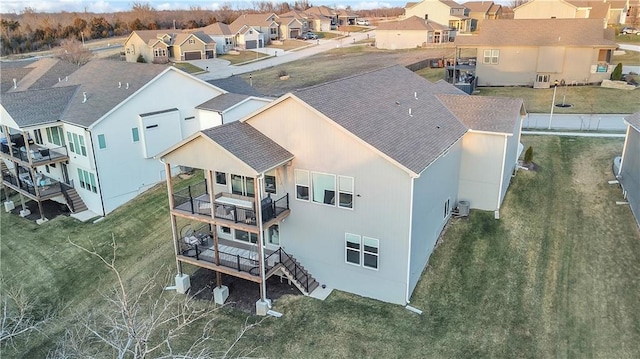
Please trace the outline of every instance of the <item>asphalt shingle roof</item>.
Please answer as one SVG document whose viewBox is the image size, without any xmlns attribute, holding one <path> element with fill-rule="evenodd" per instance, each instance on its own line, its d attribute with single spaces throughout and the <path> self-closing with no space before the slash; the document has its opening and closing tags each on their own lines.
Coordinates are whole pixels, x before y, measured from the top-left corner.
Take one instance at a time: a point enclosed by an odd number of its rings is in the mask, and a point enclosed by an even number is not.
<svg viewBox="0 0 640 359">
<path fill-rule="evenodd" d="M 395 21 L 382 23 L 378 26 L 376 30 L 413 30 L 436 31 L 440 31 L 449 30 L 449 27 L 442 25 L 431 20 L 427 20 L 416 16 L 412 16 L 408 18 L 400 21 Z"/>
<path fill-rule="evenodd" d="M 65 86 L 63 87 L 58 87 L 6 93 L 2 95 L 1 104 L 18 125 L 22 128 L 48 123 L 56 122 L 61 119 L 71 99 L 77 90 L 78 86 Z"/>
<path fill-rule="evenodd" d="M 201 28 L 196 29 L 196 30 L 204 32 L 205 34 L 212 35 L 233 35 L 232 31 L 230 30 L 229 25 L 219 22 L 217 22 Z"/>
<path fill-rule="evenodd" d="M 210 110 L 218 112 L 222 112 L 235 105 L 248 98 L 249 96 L 241 94 L 230 93 L 226 93 L 215 97 L 197 106 L 196 108 L 201 109 Z"/>
<path fill-rule="evenodd" d="M 436 96 L 454 115 L 472 130 L 512 134 L 523 105 L 523 100 L 518 98 L 506 98 L 462 95 L 440 94 Z"/>
<path fill-rule="evenodd" d="M 259 97 L 264 96 L 255 89 L 255 88 L 251 86 L 240 76 L 235 75 L 230 77 L 221 79 L 210 80 L 205 81 L 211 84 L 226 91 L 238 94 L 244 94 L 250 96 L 255 96 Z"/>
<path fill-rule="evenodd" d="M 418 175 L 442 153 L 462 137 L 467 129 L 435 96 L 437 88 L 431 83 L 402 66 L 394 66 L 300 90 L 293 94 L 353 134 Z"/>
<path fill-rule="evenodd" d="M 3 94 L 9 90 L 13 89 L 13 78 L 18 82 L 34 69 L 33 68 L 25 67 L 18 67 L 8 66 L 3 63 L 0 66 L 0 90 Z"/>
<path fill-rule="evenodd" d="M 168 68 L 164 65 L 147 64 L 100 60 L 93 60 L 88 63 L 69 76 L 69 81 L 60 83 L 54 86 L 67 85 L 80 85 L 77 94 L 71 99 L 69 107 L 63 119 L 64 121 L 84 127 L 88 127 L 112 109 L 165 70 Z M 83 92 L 86 92 L 87 101 L 83 103 Z M 120 81 L 121 87 L 117 88 Z"/>
<path fill-rule="evenodd" d="M 637 112 L 629 116 L 625 117 L 625 120 L 633 127 L 638 131 L 640 131 L 640 112 Z"/>
<path fill-rule="evenodd" d="M 471 11 L 469 12 L 476 12 L 487 13 L 492 6 L 494 5 L 493 1 L 469 1 L 471 2 L 467 2 L 460 4 Z"/>
<path fill-rule="evenodd" d="M 455 40 L 456 45 L 499 46 L 594 46 L 617 47 L 616 43 L 605 38 L 605 30 L 601 19 L 502 19 L 496 20 L 484 21 L 478 34 L 469 36 L 457 36 Z"/>
<path fill-rule="evenodd" d="M 250 125 L 244 122 L 235 121 L 230 123 L 218 126 L 202 131 L 202 133 L 224 148 L 236 157 L 259 173 L 266 171 L 293 158 L 295 156 Z"/>
</svg>

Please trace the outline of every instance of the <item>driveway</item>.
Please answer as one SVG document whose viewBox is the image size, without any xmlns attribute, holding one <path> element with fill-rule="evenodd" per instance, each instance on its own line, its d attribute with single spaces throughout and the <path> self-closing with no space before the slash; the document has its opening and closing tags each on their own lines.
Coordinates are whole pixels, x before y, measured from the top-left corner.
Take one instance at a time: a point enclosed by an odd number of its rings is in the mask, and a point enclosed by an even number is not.
<svg viewBox="0 0 640 359">
<path fill-rule="evenodd" d="M 226 60 L 214 58 L 215 59 L 210 59 L 192 60 L 188 62 L 194 65 L 210 72 L 218 72 L 230 66 L 230 62 Z"/>
</svg>

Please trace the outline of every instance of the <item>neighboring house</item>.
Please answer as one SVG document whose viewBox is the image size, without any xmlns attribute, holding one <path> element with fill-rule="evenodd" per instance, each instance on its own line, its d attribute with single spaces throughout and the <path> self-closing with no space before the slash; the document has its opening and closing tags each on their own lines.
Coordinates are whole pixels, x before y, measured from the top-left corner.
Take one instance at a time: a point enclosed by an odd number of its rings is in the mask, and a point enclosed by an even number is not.
<svg viewBox="0 0 640 359">
<path fill-rule="evenodd" d="M 229 26 L 230 30 L 235 34 L 235 42 L 237 46 L 247 49 L 251 49 L 264 47 L 272 41 L 282 38 L 285 35 L 280 33 L 280 24 L 277 22 L 278 16 L 272 13 L 268 14 L 242 14 L 234 21 Z"/>
<path fill-rule="evenodd" d="M 306 12 L 298 10 L 293 10 L 279 15 L 279 22 L 281 25 L 281 34 L 288 34 L 288 38 L 294 38 L 303 33 L 310 31 L 323 31 L 319 29 L 317 30 L 314 28 L 318 27 L 314 22 L 317 18 L 315 15 L 306 13 Z M 329 29 L 329 19 L 325 19 L 325 27 Z M 322 23 L 318 23 L 319 27 L 321 27 Z"/>
<path fill-rule="evenodd" d="M 146 63 L 166 63 L 171 59 L 179 61 L 212 58 L 216 56 L 216 43 L 207 35 L 200 31 L 192 32 L 180 32 L 165 30 L 144 30 L 132 32 L 123 44 L 124 59 L 128 62 L 137 62 L 141 54 Z"/>
<path fill-rule="evenodd" d="M 485 20 L 492 20 L 501 18 L 502 12 L 502 6 L 491 1 L 472 1 L 461 4 L 469 11 L 468 15 L 471 19 L 471 31 L 475 31 L 478 29 L 479 23 Z"/>
<path fill-rule="evenodd" d="M 469 11 L 463 6 L 451 0 L 424 0 L 417 3 L 408 3 L 405 9 L 405 17 L 408 18 L 412 16 L 416 16 L 425 19 L 431 20 L 439 24 L 445 25 L 461 33 L 466 33 L 471 32 L 471 28 L 472 20 L 469 16 Z"/>
<path fill-rule="evenodd" d="M 547 19 L 551 18 L 566 19 L 601 19 L 605 28 L 609 24 L 624 24 L 626 19 L 629 4 L 628 0 L 557 0 L 531 0 L 513 9 L 514 15 L 514 19 Z"/>
<path fill-rule="evenodd" d="M 617 176 L 622 186 L 624 195 L 628 202 L 639 227 L 640 227 L 640 112 L 637 112 L 625 118 L 625 122 L 627 125 L 627 129 L 625 141 L 622 154 L 622 158 Z"/>
<path fill-rule="evenodd" d="M 252 98 L 240 101 L 248 106 L 243 114 L 239 103 L 223 108 L 220 116 L 200 116 L 196 106 L 227 92 L 170 66 L 94 60 L 46 88 L 7 92 L 0 99 L 3 144 L 0 156 L 4 161 L 3 184 L 40 203 L 48 199 L 67 204 L 73 213 L 87 209 L 97 215 L 107 214 L 165 178 L 164 166 L 152 157 L 159 152 L 200 130 L 229 121 L 254 111 L 257 103 L 264 105 L 264 101 Z"/>
<path fill-rule="evenodd" d="M 597 83 L 609 78 L 614 66 L 611 65 L 612 54 L 618 45 L 610 39 L 614 36 L 610 30 L 602 28 L 600 19 L 532 19 L 530 20 L 493 20 L 484 22 L 482 30 L 477 35 L 457 37 L 455 43 L 458 48 L 475 48 L 477 55 L 474 72 L 479 86 L 532 86 L 536 88 L 548 88 L 554 81 L 569 83 Z"/>
<path fill-rule="evenodd" d="M 511 176 L 515 172 L 522 118 L 525 114 L 522 100 L 468 96 L 443 81 L 433 84 L 401 66 L 395 66 L 315 86 L 287 94 L 242 120 L 201 131 L 158 155 L 168 170 L 175 165 L 204 169 L 206 181 L 186 187 L 174 186 L 168 176 L 169 202 L 179 272 L 176 281 L 180 292 L 189 288 L 189 278 L 181 269 L 184 262 L 255 282 L 260 285 L 261 298 L 256 304 L 258 314 L 265 314 L 268 302 L 264 280 L 273 275 L 287 276 L 305 294 L 323 290 L 321 285 L 396 304 L 407 304 L 441 233 L 459 200 L 465 200 L 472 207 L 498 212 Z M 218 276 L 214 296 L 226 292 Z"/>
<path fill-rule="evenodd" d="M 380 49 L 403 49 L 421 47 L 438 44 L 448 44 L 450 40 L 449 33 L 450 35 L 449 27 L 437 23 L 431 20 L 426 20 L 417 16 L 413 16 L 403 20 L 390 22 L 380 23 L 376 30 L 376 47 Z"/>
<path fill-rule="evenodd" d="M 322 21 L 325 24 L 328 19 L 329 25 L 328 29 L 325 28 L 326 25 L 322 26 L 322 24 L 320 29 L 316 28 L 318 27 L 314 27 L 314 31 L 327 31 L 336 29 L 338 22 L 338 12 L 326 6 L 314 6 L 303 11 L 307 14 L 313 15 L 321 19 L 327 19 Z"/>
<path fill-rule="evenodd" d="M 359 16 L 355 13 L 350 10 L 344 9 L 338 9 L 336 10 L 337 18 L 337 22 L 338 26 L 349 25 L 355 25 L 357 20 Z"/>
<path fill-rule="evenodd" d="M 216 54 L 225 54 L 231 50 L 235 47 L 235 35 L 227 24 L 217 22 L 201 28 L 197 29 L 197 30 L 202 32 L 209 36 L 216 44 Z"/>
</svg>

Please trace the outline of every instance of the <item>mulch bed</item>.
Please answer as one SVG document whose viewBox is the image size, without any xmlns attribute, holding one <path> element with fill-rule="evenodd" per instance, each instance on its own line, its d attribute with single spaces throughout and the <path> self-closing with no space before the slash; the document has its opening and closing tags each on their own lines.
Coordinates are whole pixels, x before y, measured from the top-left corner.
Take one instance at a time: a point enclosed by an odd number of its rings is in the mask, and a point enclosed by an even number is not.
<svg viewBox="0 0 640 359">
<path fill-rule="evenodd" d="M 225 274 L 222 274 L 222 284 L 229 288 L 229 296 L 226 302 L 226 306 L 252 314 L 256 314 L 255 305 L 260 298 L 260 291 L 258 283 L 253 282 Z M 205 268 L 199 268 L 191 277 L 191 286 L 190 293 L 197 299 L 213 301 L 213 290 L 216 285 L 216 272 Z M 280 277 L 274 276 L 267 280 L 266 286 L 267 290 L 267 298 L 271 299 L 274 304 L 281 296 L 288 295 L 303 295 L 293 284 L 289 285 L 286 277 L 280 283 Z"/>
<path fill-rule="evenodd" d="M 60 215 L 68 215 L 69 211 L 67 206 L 51 200 L 46 200 L 42 202 L 42 204 L 44 217 L 50 220 Z M 31 211 L 31 214 L 24 218 L 30 220 L 35 221 L 41 218 L 37 202 L 33 200 L 27 200 L 25 197 L 25 207 Z M 19 198 L 15 198 L 14 201 L 15 208 L 11 212 L 11 213 L 19 216 L 22 206 Z"/>
</svg>

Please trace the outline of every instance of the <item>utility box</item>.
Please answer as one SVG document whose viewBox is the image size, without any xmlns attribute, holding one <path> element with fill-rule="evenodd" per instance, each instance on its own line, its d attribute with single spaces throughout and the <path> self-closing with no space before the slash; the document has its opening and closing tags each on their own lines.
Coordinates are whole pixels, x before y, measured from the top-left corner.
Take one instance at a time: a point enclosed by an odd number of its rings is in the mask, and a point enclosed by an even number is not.
<svg viewBox="0 0 640 359">
<path fill-rule="evenodd" d="M 185 294 L 187 292 L 190 287 L 190 279 L 189 275 L 183 274 L 177 274 L 175 278 L 176 287 L 176 291 L 181 294 Z"/>
</svg>

